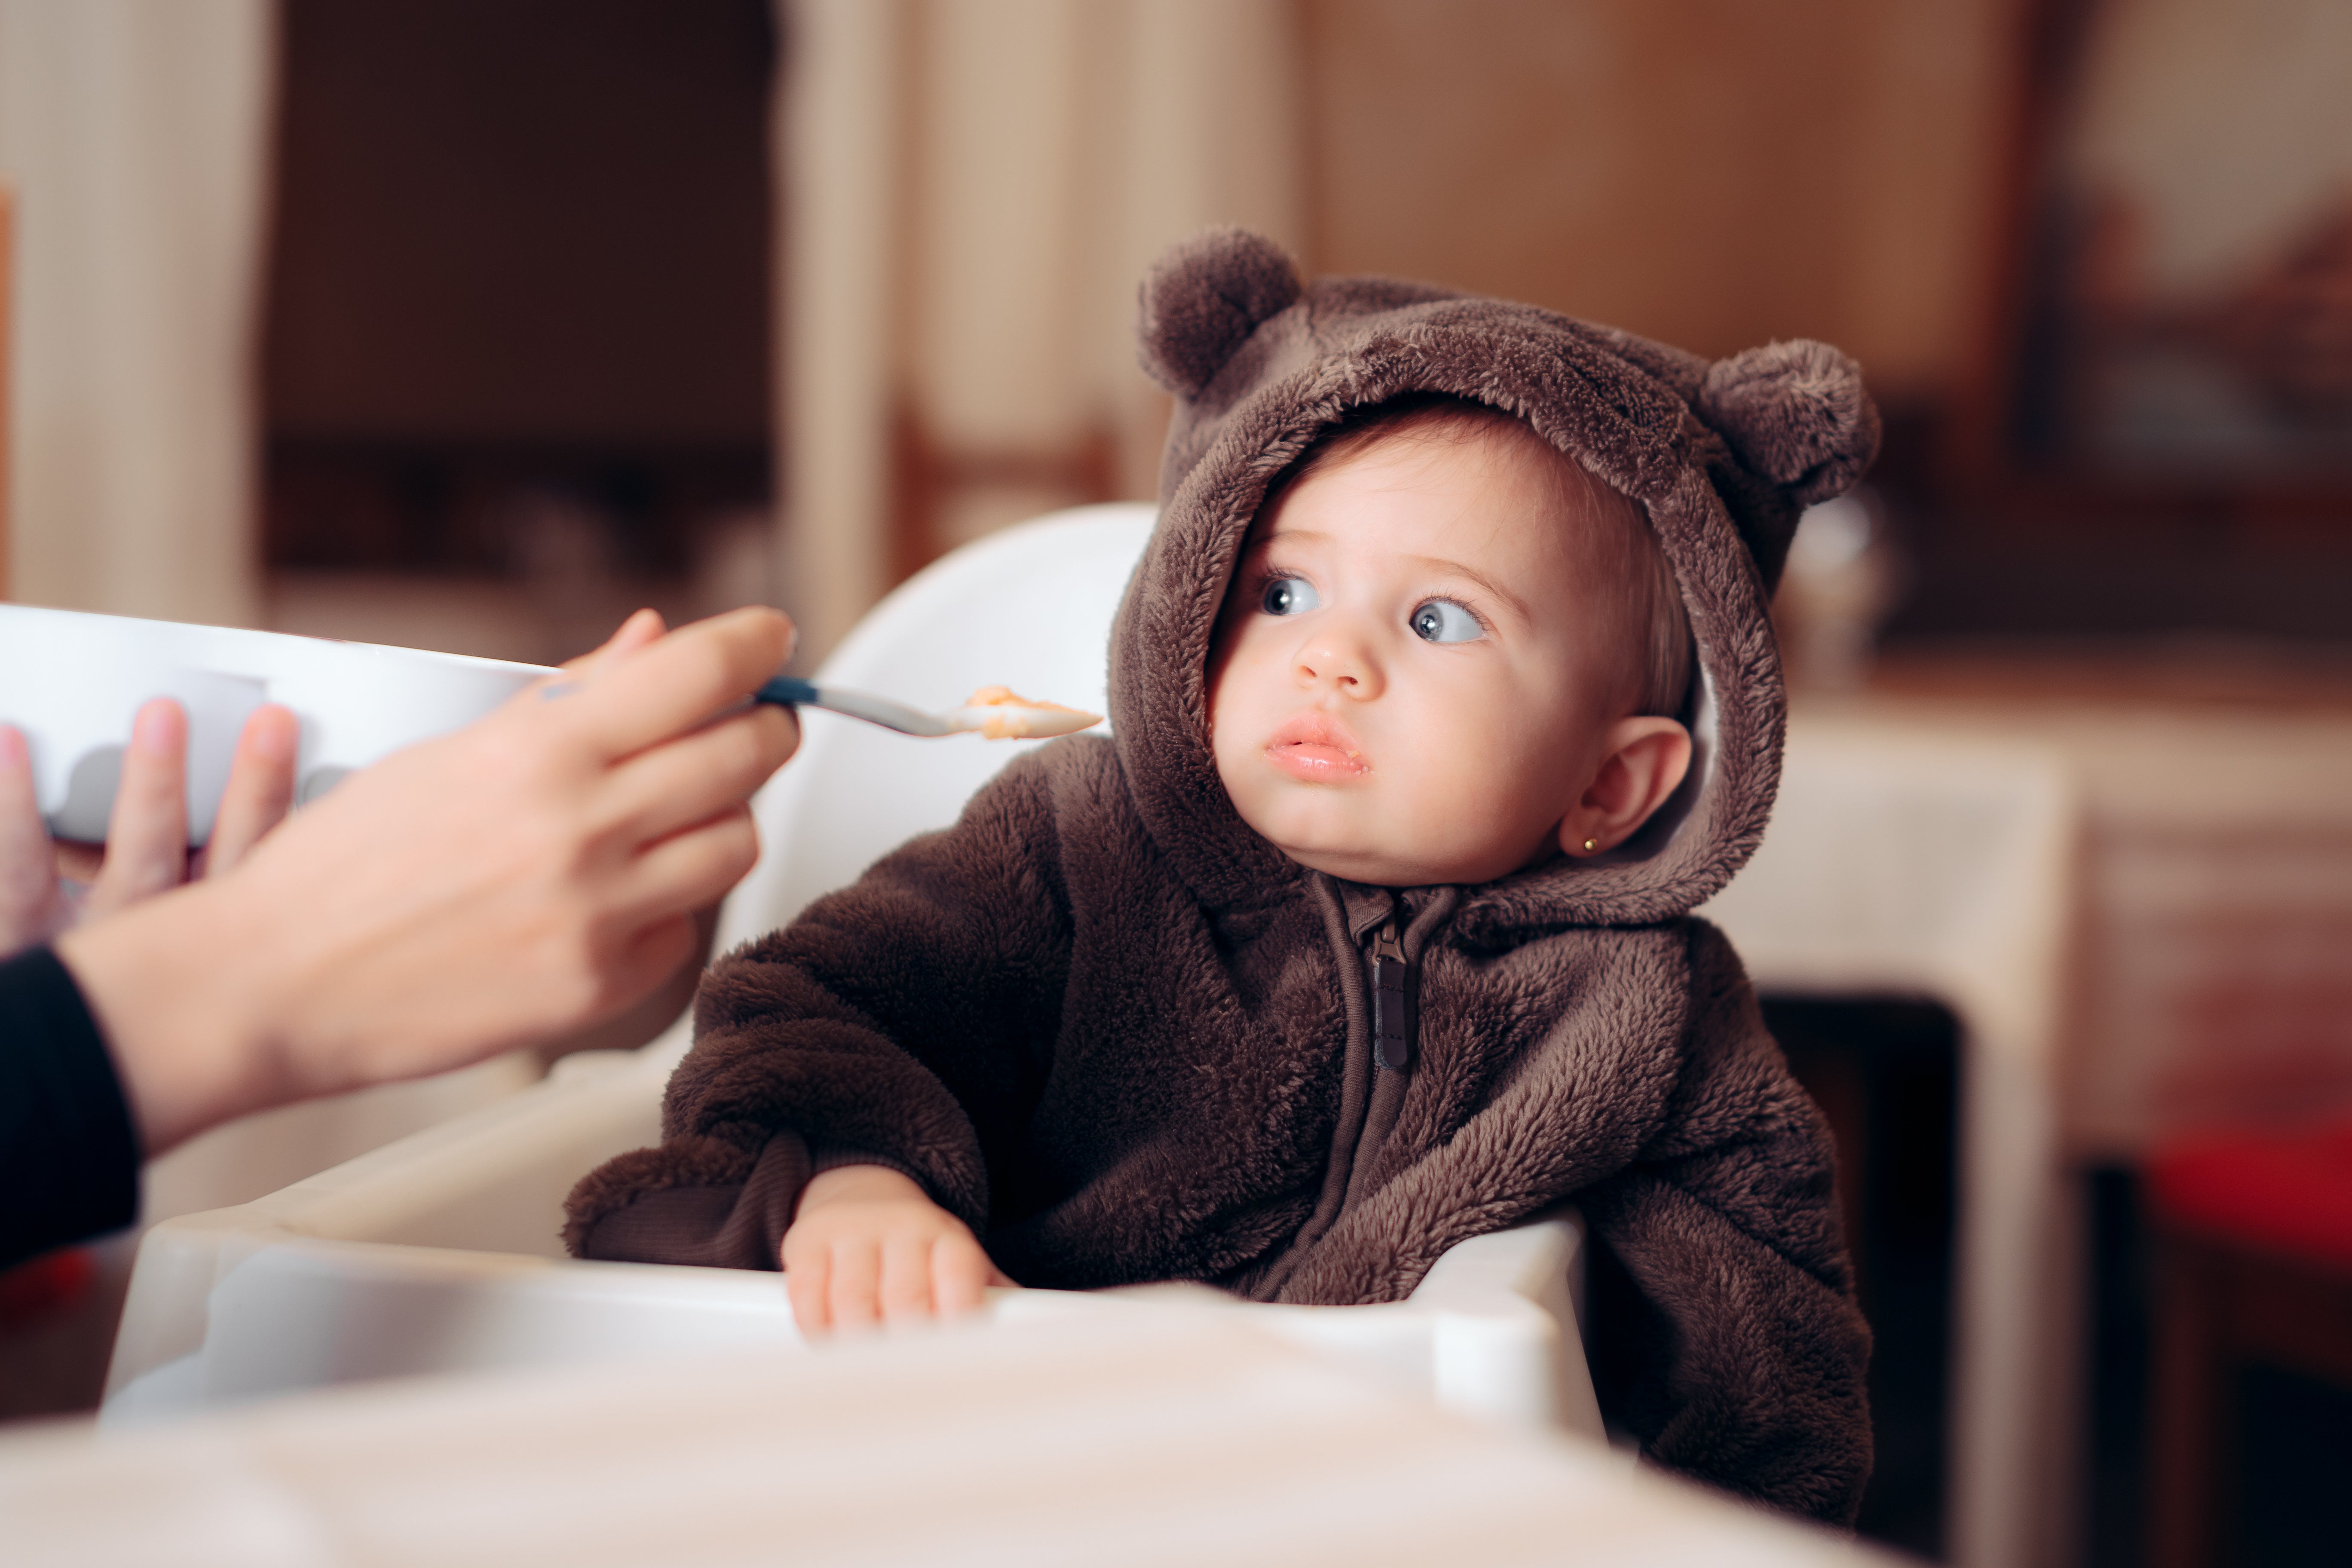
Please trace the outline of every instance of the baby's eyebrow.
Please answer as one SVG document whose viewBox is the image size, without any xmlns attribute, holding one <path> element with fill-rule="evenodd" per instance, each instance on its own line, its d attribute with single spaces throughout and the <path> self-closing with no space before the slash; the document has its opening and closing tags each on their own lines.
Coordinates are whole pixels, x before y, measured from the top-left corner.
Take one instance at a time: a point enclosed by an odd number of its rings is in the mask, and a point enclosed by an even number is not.
<svg viewBox="0 0 2352 1568">
<path fill-rule="evenodd" d="M 1501 602 L 1524 620 L 1532 620 L 1532 615 L 1525 601 L 1500 583 L 1483 573 L 1465 563 L 1441 558 L 1416 556 L 1405 558 L 1415 565 L 1430 569 L 1439 574 L 1452 574 L 1465 579 Z"/>
</svg>

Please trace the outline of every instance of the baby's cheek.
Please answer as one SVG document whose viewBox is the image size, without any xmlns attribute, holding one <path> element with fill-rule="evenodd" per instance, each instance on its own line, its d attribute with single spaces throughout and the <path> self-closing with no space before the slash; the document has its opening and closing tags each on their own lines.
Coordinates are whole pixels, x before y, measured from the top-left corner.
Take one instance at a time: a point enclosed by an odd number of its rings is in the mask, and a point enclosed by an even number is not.
<svg viewBox="0 0 2352 1568">
<path fill-rule="evenodd" d="M 1512 854 L 1522 840 L 1556 822 L 1559 814 L 1548 727 L 1516 702 L 1496 700 L 1492 694 L 1465 694 L 1426 716 L 1425 743 L 1410 748 L 1405 757 L 1414 775 L 1410 803 L 1416 827 L 1432 852 L 1472 862 Z"/>
<path fill-rule="evenodd" d="M 1273 797 L 1278 782 L 1271 777 L 1271 770 L 1247 752 L 1247 748 L 1220 745 L 1213 748 L 1213 756 L 1221 786 L 1244 824 L 1262 836 L 1279 837 L 1279 825 L 1271 815 L 1277 804 Z"/>
<path fill-rule="evenodd" d="M 1211 660 L 1205 701 L 1208 737 L 1213 749 L 1229 741 L 1236 744 L 1245 743 L 1255 726 L 1265 723 L 1263 700 L 1266 686 L 1263 659 L 1253 658 L 1245 638 Z"/>
<path fill-rule="evenodd" d="M 1239 753 L 1239 737 L 1245 728 L 1213 691 L 1208 707 L 1208 742 L 1219 783 L 1247 818 L 1244 795 L 1251 782 Z"/>
</svg>

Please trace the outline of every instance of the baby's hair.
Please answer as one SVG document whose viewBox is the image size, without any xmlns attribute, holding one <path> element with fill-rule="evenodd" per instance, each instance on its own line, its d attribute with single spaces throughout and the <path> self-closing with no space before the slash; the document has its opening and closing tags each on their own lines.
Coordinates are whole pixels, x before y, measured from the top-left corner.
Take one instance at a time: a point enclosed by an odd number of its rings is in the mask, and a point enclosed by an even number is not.
<svg viewBox="0 0 2352 1568">
<path fill-rule="evenodd" d="M 1473 399 L 1438 393 L 1414 393 L 1352 409 L 1326 428 L 1275 480 L 1263 505 L 1269 508 L 1291 487 L 1317 469 L 1395 437 L 1490 439 L 1511 430 L 1528 436 L 1559 459 L 1553 467 L 1564 510 L 1597 524 L 1578 533 L 1577 547 L 1586 567 L 1602 580 L 1622 585 L 1622 619 L 1615 629 L 1621 645 L 1633 650 L 1622 668 L 1633 714 L 1681 718 L 1696 663 L 1691 635 L 1676 577 L 1642 510 L 1633 500 L 1541 439 L 1522 420 Z"/>
</svg>

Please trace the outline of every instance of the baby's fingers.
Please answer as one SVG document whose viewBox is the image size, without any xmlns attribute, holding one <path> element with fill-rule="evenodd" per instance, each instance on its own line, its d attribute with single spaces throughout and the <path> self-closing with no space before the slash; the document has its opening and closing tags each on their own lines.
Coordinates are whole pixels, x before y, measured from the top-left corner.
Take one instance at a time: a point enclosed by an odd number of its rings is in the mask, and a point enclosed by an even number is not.
<svg viewBox="0 0 2352 1568">
<path fill-rule="evenodd" d="M 934 1245 L 928 1237 L 894 1237 L 883 1242 L 880 1307 L 883 1321 L 895 1325 L 930 1320 L 934 1310 Z"/>
<path fill-rule="evenodd" d="M 832 1256 L 828 1299 L 831 1325 L 835 1331 L 874 1326 L 879 1320 L 882 1268 L 882 1247 L 870 1237 L 860 1237 L 837 1244 Z"/>
<path fill-rule="evenodd" d="M 788 1231 L 782 1252 L 787 1294 L 797 1327 L 805 1338 L 824 1334 L 832 1326 L 829 1308 L 830 1257 L 824 1247 L 795 1247 Z"/>
<path fill-rule="evenodd" d="M 931 1292 L 940 1317 L 950 1317 L 975 1310 L 982 1304 L 984 1289 L 992 1285 L 1011 1285 L 1011 1281 L 996 1270 L 983 1249 L 969 1234 L 940 1237 L 931 1246 Z"/>
</svg>

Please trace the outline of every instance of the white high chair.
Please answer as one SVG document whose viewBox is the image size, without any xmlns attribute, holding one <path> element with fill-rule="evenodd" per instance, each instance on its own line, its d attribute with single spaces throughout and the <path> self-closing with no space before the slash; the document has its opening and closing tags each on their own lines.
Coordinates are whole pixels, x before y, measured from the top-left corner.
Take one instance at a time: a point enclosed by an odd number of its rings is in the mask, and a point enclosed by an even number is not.
<svg viewBox="0 0 2352 1568">
<path fill-rule="evenodd" d="M 642 1051 L 567 1058 L 544 1083 L 251 1203 L 157 1225 L 142 1244 L 110 1373 L 103 1419 L 116 1421 L 208 1408 L 278 1392 L 368 1378 L 796 1342 L 779 1278 L 769 1273 L 569 1260 L 557 1241 L 562 1199 L 577 1178 L 611 1155 L 656 1141 L 659 1092 L 690 1037 L 685 1021 Z M 1155 515 L 1148 504 L 1076 509 L 995 534 L 939 562 L 877 605 L 827 661 L 820 679 L 940 710 L 985 682 L 1102 711 L 1108 625 Z M 1568 1213 L 1460 1245 L 1440 1259 L 1408 1302 L 1328 1309 L 1244 1304 L 1202 1288 L 1152 1288 L 1153 1301 L 1248 1316 L 1273 1332 L 1385 1370 L 1459 1412 L 1600 1436 L 1601 1426 L 1579 1340 L 1582 1224 Z M 827 712 L 804 710 L 803 749 L 756 803 L 764 855 L 721 911 L 721 949 L 772 928 L 914 833 L 950 824 L 971 794 L 1029 742 L 908 740 Z M 996 1321 L 1127 1310 L 1120 1294 L 995 1291 L 986 1312 Z"/>
<path fill-rule="evenodd" d="M 2077 1350 L 2074 1194 L 2059 1145 L 2057 1078 L 2075 826 L 2074 794 L 2062 761 L 2038 749 L 1799 714 L 1771 831 L 1751 865 L 1703 911 L 1728 931 L 1759 989 L 1817 995 L 1921 995 L 1950 1007 L 1963 1033 L 1948 1552 L 1967 1568 L 2063 1562 Z M 794 1338 L 773 1275 L 567 1260 L 556 1242 L 561 1200 L 575 1178 L 609 1156 L 656 1141 L 658 1093 L 688 1040 L 682 1026 L 638 1052 L 565 1060 L 547 1082 L 251 1203 L 157 1225 L 142 1244 L 110 1371 L 106 1419 L 197 1409 L 281 1391 L 374 1376 L 581 1360 Z M 943 709 L 984 681 L 1101 710 L 1107 626 L 1153 516 L 1147 505 L 1062 512 L 961 549 L 892 594 L 826 662 L 824 679 Z M 1600 1424 L 1578 1334 L 1582 1232 L 1570 1215 L 1469 1241 L 1444 1257 L 1407 1303 L 1333 1310 L 1221 1304 L 1267 1327 L 1392 1369 L 1453 1408 L 1596 1434 Z M 942 826 L 1023 742 L 907 740 L 825 712 L 805 713 L 803 749 L 758 801 L 764 857 L 723 910 L 719 938 L 730 945 L 773 926 L 915 831 Z M 1118 1298 L 1016 1290 L 991 1305 L 998 1318 L 1120 1310 Z"/>
</svg>

